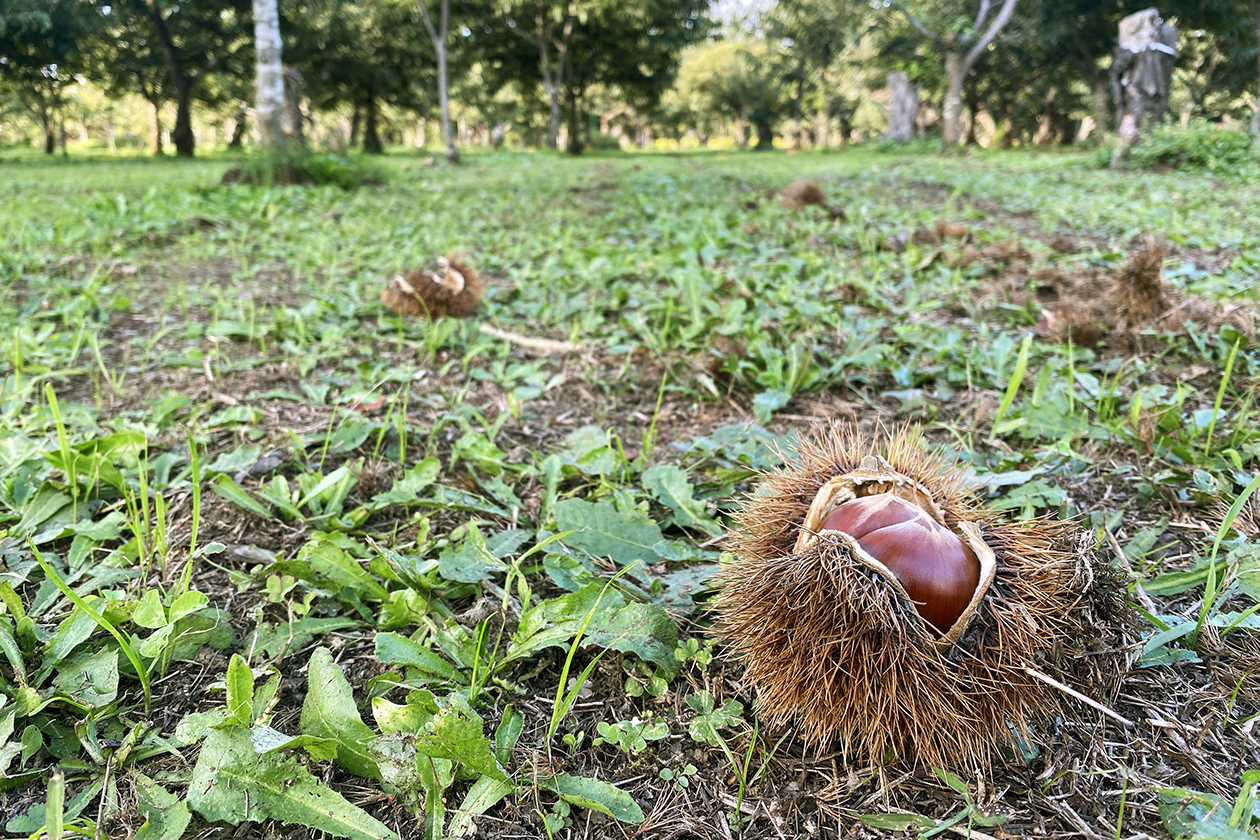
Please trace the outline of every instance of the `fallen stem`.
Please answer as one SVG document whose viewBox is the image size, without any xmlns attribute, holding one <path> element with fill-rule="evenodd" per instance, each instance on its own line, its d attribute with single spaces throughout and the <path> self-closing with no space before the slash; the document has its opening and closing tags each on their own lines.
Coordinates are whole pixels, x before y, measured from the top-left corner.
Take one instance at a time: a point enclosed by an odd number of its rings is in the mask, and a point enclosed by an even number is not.
<svg viewBox="0 0 1260 840">
<path fill-rule="evenodd" d="M 1025 665 L 1024 670 L 1028 675 L 1079 700 L 1089 706 L 1097 710 L 1126 727 L 1133 727 L 1135 723 L 1111 709 L 1072 688 L 1029 666 Z"/>
<path fill-rule="evenodd" d="M 529 337 L 499 329 L 489 325 L 481 325 L 479 328 L 482 333 L 531 349 L 545 353 L 558 353 L 579 352 L 584 349 L 582 343 L 559 341 L 550 339 Z"/>
</svg>

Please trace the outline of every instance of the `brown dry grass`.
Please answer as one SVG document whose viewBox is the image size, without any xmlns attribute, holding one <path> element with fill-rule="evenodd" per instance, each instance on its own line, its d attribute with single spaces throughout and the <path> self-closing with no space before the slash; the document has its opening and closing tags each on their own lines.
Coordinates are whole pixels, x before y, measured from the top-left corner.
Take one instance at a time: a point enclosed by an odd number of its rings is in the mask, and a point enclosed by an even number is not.
<svg viewBox="0 0 1260 840">
<path fill-rule="evenodd" d="M 1187 294 L 1162 280 L 1162 268 L 1166 250 L 1162 244 L 1149 242 L 1132 254 L 1125 266 L 1111 273 L 1086 270 L 1066 272 L 1056 268 L 1041 268 L 1029 275 L 1032 296 L 1043 309 L 1043 321 L 1038 326 L 1038 332 L 1055 341 L 1070 340 L 1079 345 L 1092 346 L 1105 338 L 1119 349 L 1134 352 L 1149 352 L 1155 345 L 1154 333 L 1184 330 L 1188 323 L 1212 332 L 1227 324 L 1247 336 L 1255 335 L 1255 314 L 1248 306 L 1220 305 Z"/>
</svg>

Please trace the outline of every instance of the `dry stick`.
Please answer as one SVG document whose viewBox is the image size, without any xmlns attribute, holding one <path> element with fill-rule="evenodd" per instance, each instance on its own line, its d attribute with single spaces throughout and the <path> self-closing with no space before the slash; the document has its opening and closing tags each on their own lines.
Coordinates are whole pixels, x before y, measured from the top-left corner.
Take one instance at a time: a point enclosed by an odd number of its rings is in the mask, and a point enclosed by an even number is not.
<svg viewBox="0 0 1260 840">
<path fill-rule="evenodd" d="M 1026 674 L 1077 699 L 1116 721 L 1126 727 L 1133 727 L 1135 723 L 1111 709 L 1072 688 L 1025 664 L 1024 669 Z"/>
<path fill-rule="evenodd" d="M 481 325 L 479 328 L 482 333 L 531 349 L 546 353 L 561 352 L 559 353 L 578 352 L 584 349 L 581 343 L 559 341 L 542 338 L 535 338 L 501 330 L 489 325 Z"/>
</svg>

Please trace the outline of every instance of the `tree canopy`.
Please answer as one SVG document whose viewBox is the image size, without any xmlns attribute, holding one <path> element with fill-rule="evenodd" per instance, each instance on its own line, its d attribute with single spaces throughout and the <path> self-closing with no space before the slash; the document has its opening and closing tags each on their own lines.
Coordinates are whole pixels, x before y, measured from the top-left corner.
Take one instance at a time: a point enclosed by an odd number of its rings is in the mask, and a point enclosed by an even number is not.
<svg viewBox="0 0 1260 840">
<path fill-rule="evenodd" d="M 889 117 L 888 73 L 903 71 L 918 90 L 915 130 L 954 143 L 1015 144 L 1096 141 L 1114 127 L 1108 77 L 1120 19 L 1135 8 L 1118 0 L 903 0 L 875 5 L 861 0 L 781 0 L 745 16 L 716 11 L 703 0 L 466 0 L 278 0 L 286 92 L 296 100 L 317 143 L 379 151 L 392 142 L 426 144 L 440 133 L 425 129 L 440 116 L 447 158 L 458 161 L 458 144 L 501 142 L 582 149 L 593 144 L 672 142 L 745 146 L 826 145 L 882 136 Z M 113 143 L 115 125 L 160 152 L 168 141 L 180 155 L 246 136 L 255 95 L 253 0 L 212 0 L 174 4 L 148 0 L 0 0 L 0 143 L 27 137 L 51 153 L 68 132 L 82 142 Z M 1236 123 L 1260 130 L 1259 0 L 1218 3 L 1188 0 L 1159 7 L 1182 34 L 1173 77 L 1168 119 Z M 89 113 L 105 108 L 107 121 Z"/>
</svg>

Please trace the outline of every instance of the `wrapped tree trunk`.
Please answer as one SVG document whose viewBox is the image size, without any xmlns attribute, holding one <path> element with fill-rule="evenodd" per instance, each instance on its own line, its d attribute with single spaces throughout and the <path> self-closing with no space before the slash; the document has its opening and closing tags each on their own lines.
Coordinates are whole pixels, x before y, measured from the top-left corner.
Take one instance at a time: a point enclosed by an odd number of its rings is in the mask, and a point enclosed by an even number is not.
<svg viewBox="0 0 1260 840">
<path fill-rule="evenodd" d="M 257 122 L 263 148 L 270 154 L 282 155 L 287 140 L 284 128 L 285 93 L 281 55 L 282 48 L 279 27 L 278 6 L 276 0 L 256 0 L 253 4 L 255 31 L 256 72 L 255 107 Z"/>
<path fill-rule="evenodd" d="M 1123 18 L 1120 24 L 1118 42 L 1110 74 L 1112 93 L 1116 104 L 1118 144 L 1111 165 L 1116 166 L 1125 156 L 1129 147 L 1137 143 L 1144 128 L 1162 118 L 1167 109 L 1170 85 L 1178 35 L 1176 28 L 1162 20 L 1156 8 L 1150 8 Z"/>
<path fill-rule="evenodd" d="M 911 83 L 907 74 L 902 71 L 895 71 L 887 76 L 891 102 L 888 128 L 885 135 L 885 139 L 897 142 L 906 142 L 914 137 L 919 107 L 918 88 Z"/>
</svg>

